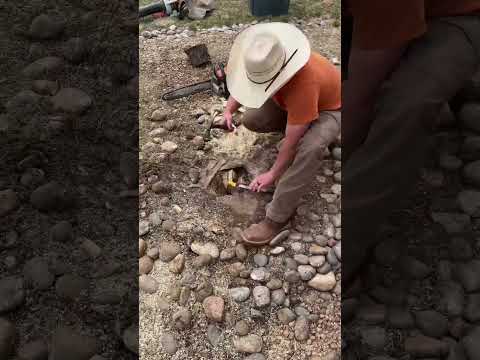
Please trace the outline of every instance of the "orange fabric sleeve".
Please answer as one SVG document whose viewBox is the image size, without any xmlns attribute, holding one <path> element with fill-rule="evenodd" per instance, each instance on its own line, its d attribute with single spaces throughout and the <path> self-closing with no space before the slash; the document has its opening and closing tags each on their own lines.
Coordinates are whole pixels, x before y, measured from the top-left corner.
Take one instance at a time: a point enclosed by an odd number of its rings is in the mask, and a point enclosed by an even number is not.
<svg viewBox="0 0 480 360">
<path fill-rule="evenodd" d="M 427 27 L 426 23 L 425 4 L 424 0 L 400 0 L 391 1 L 369 0 L 355 0 L 351 2 L 351 9 L 354 21 L 353 28 L 353 47 L 367 50 L 382 49 L 402 45 L 411 40 L 421 35 L 425 32 Z"/>
</svg>

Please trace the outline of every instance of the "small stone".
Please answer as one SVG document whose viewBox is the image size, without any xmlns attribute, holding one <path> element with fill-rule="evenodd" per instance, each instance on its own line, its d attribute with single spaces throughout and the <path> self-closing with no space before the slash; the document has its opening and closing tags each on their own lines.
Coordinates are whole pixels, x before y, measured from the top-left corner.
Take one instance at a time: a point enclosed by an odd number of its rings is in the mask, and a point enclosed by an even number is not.
<svg viewBox="0 0 480 360">
<path fill-rule="evenodd" d="M 153 260 L 157 260 L 159 257 L 159 252 L 158 248 L 154 247 L 149 249 L 148 250 L 146 254 L 149 257 Z"/>
<path fill-rule="evenodd" d="M 253 290 L 253 295 L 254 301 L 256 306 L 260 308 L 266 306 L 270 304 L 270 291 L 267 287 L 263 286 L 255 286 Z"/>
<path fill-rule="evenodd" d="M 296 320 L 294 328 L 295 339 L 301 342 L 305 341 L 310 337 L 310 333 L 308 320 L 304 317 L 300 317 Z"/>
<path fill-rule="evenodd" d="M 18 351 L 18 360 L 44 360 L 48 359 L 48 345 L 42 340 L 34 340 L 23 345 Z M 0 355 L 2 352 L 0 349 Z"/>
<path fill-rule="evenodd" d="M 370 350 L 374 352 L 380 351 L 384 349 L 386 344 L 386 333 L 384 328 L 376 327 L 366 328 L 362 329 L 361 334 L 361 340 L 362 344 L 366 346 Z"/>
<path fill-rule="evenodd" d="M 235 249 L 236 248 L 226 248 L 220 252 L 220 260 L 223 261 L 227 261 L 232 259 L 236 256 Z"/>
<path fill-rule="evenodd" d="M 147 275 L 141 275 L 139 278 L 139 288 L 143 291 L 150 294 L 156 293 L 159 287 L 159 285 L 157 281 L 153 278 Z"/>
<path fill-rule="evenodd" d="M 91 97 L 86 93 L 80 89 L 72 88 L 62 88 L 55 96 L 51 98 L 51 101 L 54 111 L 59 111 L 76 114 L 81 114 L 85 112 L 91 106 L 93 102 Z"/>
<path fill-rule="evenodd" d="M 480 127 L 477 122 L 478 122 L 478 116 L 480 109 L 479 103 L 471 102 L 469 103 L 465 103 L 462 107 L 458 115 L 461 123 L 466 128 L 476 132 L 480 132 Z"/>
<path fill-rule="evenodd" d="M 124 330 L 122 337 L 123 343 L 126 348 L 131 352 L 138 355 L 139 351 L 139 329 L 138 324 L 133 324 Z"/>
<path fill-rule="evenodd" d="M 233 342 L 234 344 L 235 349 L 239 352 L 246 353 L 257 353 L 261 352 L 263 347 L 263 343 L 262 338 L 257 335 L 248 335 L 242 337 L 234 338 Z"/>
<path fill-rule="evenodd" d="M 450 252 L 452 260 L 457 261 L 461 261 L 465 262 L 469 260 L 473 257 L 473 249 L 471 245 L 465 238 L 459 237 L 455 237 L 451 239 L 450 246 Z"/>
<path fill-rule="evenodd" d="M 60 71 L 61 68 L 63 68 L 64 62 L 62 58 L 56 57 L 45 57 L 37 60 L 32 63 L 23 69 L 23 75 L 30 78 L 35 79 L 41 78 L 51 74 L 54 74 Z"/>
<path fill-rule="evenodd" d="M 288 271 L 289 270 L 296 270 L 298 266 L 297 262 L 294 259 L 290 258 L 285 258 L 284 261 L 285 265 Z"/>
<path fill-rule="evenodd" d="M 280 247 L 278 246 L 276 247 L 271 250 L 270 251 L 270 255 L 279 255 L 285 252 L 285 248 L 284 247 Z"/>
<path fill-rule="evenodd" d="M 189 301 L 191 294 L 191 289 L 188 287 L 185 286 L 181 288 L 179 299 L 178 301 L 180 305 L 185 306 Z"/>
<path fill-rule="evenodd" d="M 238 288 L 233 288 L 229 290 L 230 294 L 234 301 L 239 302 L 243 302 L 247 300 L 250 296 L 250 289 L 247 287 L 240 287 Z"/>
<path fill-rule="evenodd" d="M 160 338 L 160 343 L 164 352 L 171 355 L 175 354 L 177 351 L 177 343 L 173 334 L 171 333 L 164 333 Z"/>
<path fill-rule="evenodd" d="M 458 264 L 457 269 L 457 276 L 460 282 L 464 288 L 467 292 L 474 292 L 480 290 L 480 278 L 478 275 L 480 272 L 480 260 L 473 260 L 466 263 L 462 263 Z"/>
<path fill-rule="evenodd" d="M 480 191 L 464 190 L 459 193 L 457 197 L 457 202 L 461 210 L 467 214 L 471 216 L 480 216 Z"/>
<path fill-rule="evenodd" d="M 169 269 L 172 273 L 177 274 L 183 273 L 181 272 L 183 271 L 185 264 L 185 256 L 182 254 L 178 254 L 170 263 L 169 265 Z"/>
<path fill-rule="evenodd" d="M 235 328 L 236 333 L 240 336 L 244 336 L 248 334 L 250 329 L 248 324 L 245 320 L 241 320 L 236 323 Z"/>
<path fill-rule="evenodd" d="M 282 305 L 284 304 L 286 300 L 286 296 L 284 290 L 282 289 L 276 289 L 271 292 L 271 302 L 275 304 L 276 305 Z"/>
<path fill-rule="evenodd" d="M 289 236 L 290 232 L 289 230 L 285 230 L 281 232 L 272 239 L 269 244 L 271 246 L 276 246 L 283 242 L 288 236 Z"/>
<path fill-rule="evenodd" d="M 282 308 L 277 312 L 277 316 L 280 322 L 286 325 L 287 325 L 296 319 L 296 316 L 294 312 L 288 308 Z"/>
<path fill-rule="evenodd" d="M 78 37 L 74 37 L 65 42 L 63 49 L 63 56 L 69 61 L 74 64 L 79 64 L 84 60 L 88 53 L 88 47 L 86 41 L 83 39 Z"/>
<path fill-rule="evenodd" d="M 463 287 L 459 284 L 455 282 L 450 281 L 443 284 L 440 284 L 439 289 L 440 296 L 439 303 L 439 310 L 452 317 L 459 316 L 463 313 L 464 303 L 464 292 Z"/>
<path fill-rule="evenodd" d="M 257 266 L 262 267 L 266 266 L 268 263 L 268 258 L 266 255 L 260 254 L 255 254 L 253 260 L 254 262 Z"/>
<path fill-rule="evenodd" d="M 6 319 L 0 317 L 0 357 L 3 359 L 9 359 L 13 352 L 16 338 L 16 333 L 14 325 Z"/>
<path fill-rule="evenodd" d="M 42 290 L 46 290 L 52 286 L 55 280 L 54 276 L 49 270 L 48 263 L 41 258 L 35 257 L 27 262 L 24 267 L 24 271 L 25 283 L 35 289 Z"/>
<path fill-rule="evenodd" d="M 472 323 L 476 323 L 480 321 L 480 294 L 469 294 L 467 297 L 465 309 L 464 314 L 464 318 L 470 322 Z"/>
<path fill-rule="evenodd" d="M 462 162 L 458 157 L 447 154 L 442 154 L 439 159 L 439 166 L 443 169 L 447 171 L 455 171 L 461 168 L 462 166 Z"/>
<path fill-rule="evenodd" d="M 283 284 L 282 281 L 276 278 L 272 278 L 266 285 L 267 287 L 272 290 L 281 289 Z"/>
<path fill-rule="evenodd" d="M 317 256 L 311 256 L 309 259 L 309 264 L 314 267 L 317 268 L 322 267 L 326 262 L 325 256 L 321 255 Z M 329 265 L 330 267 L 330 263 L 326 263 Z"/>
<path fill-rule="evenodd" d="M 317 245 L 312 245 L 309 249 L 309 253 L 312 255 L 327 255 L 329 250 L 328 248 Z"/>
<path fill-rule="evenodd" d="M 470 218 L 468 215 L 456 213 L 432 213 L 431 218 L 436 222 L 442 225 L 448 234 L 455 234 L 463 232 L 470 224 Z"/>
<path fill-rule="evenodd" d="M 422 262 L 410 256 L 405 256 L 399 260 L 401 271 L 406 275 L 411 278 L 416 279 L 423 279 L 428 276 L 431 272 L 430 268 Z"/>
<path fill-rule="evenodd" d="M 207 329 L 207 337 L 210 343 L 214 346 L 215 346 L 220 342 L 222 334 L 222 332 L 217 326 L 210 324 Z"/>
<path fill-rule="evenodd" d="M 176 151 L 178 147 L 178 145 L 173 142 L 169 141 L 165 141 L 161 146 L 161 150 L 165 152 L 170 154 Z"/>
<path fill-rule="evenodd" d="M 172 319 L 174 323 L 175 328 L 179 330 L 183 330 L 188 329 L 192 326 L 191 325 L 192 316 L 189 310 L 184 308 L 180 308 L 175 314 L 174 312 Z"/>
<path fill-rule="evenodd" d="M 60 242 L 65 243 L 72 242 L 73 240 L 73 229 L 69 221 L 61 221 L 52 227 L 50 231 L 50 236 L 51 240 Z"/>
<path fill-rule="evenodd" d="M 29 29 L 29 33 L 32 38 L 40 40 L 47 40 L 56 39 L 64 30 L 65 26 L 65 22 L 60 20 L 61 19 L 54 18 L 46 14 L 41 14 L 33 19 Z"/>
<path fill-rule="evenodd" d="M 238 244 L 235 248 L 235 252 L 237 257 L 240 261 L 244 261 L 247 257 L 248 254 L 246 249 L 244 245 L 242 244 Z"/>
<path fill-rule="evenodd" d="M 217 296 L 208 296 L 203 302 L 203 307 L 207 318 L 213 321 L 221 322 L 223 320 L 225 303 L 223 299 Z"/>
<path fill-rule="evenodd" d="M 370 306 L 365 306 L 361 308 L 357 311 L 357 318 L 366 323 L 375 325 L 376 324 L 382 324 L 385 322 L 386 314 L 386 309 L 384 305 L 368 305 Z"/>
<path fill-rule="evenodd" d="M 308 281 L 310 280 L 315 276 L 316 272 L 315 268 L 309 265 L 300 265 L 297 270 L 300 275 L 300 278 L 304 281 Z"/>
<path fill-rule="evenodd" d="M 139 236 L 143 236 L 147 234 L 148 233 L 150 229 L 150 225 L 148 221 L 143 220 L 139 222 Z"/>
<path fill-rule="evenodd" d="M 3 217 L 7 215 L 17 208 L 19 204 L 18 197 L 17 199 L 17 194 L 12 190 L 11 189 L 7 189 L 7 190 L 0 191 L 0 217 Z"/>
<path fill-rule="evenodd" d="M 193 242 L 190 247 L 192 251 L 198 255 L 207 254 L 211 256 L 212 258 L 217 259 L 219 256 L 219 250 L 216 244 L 212 243 L 213 242 L 204 243 L 204 244 L 197 242 Z"/>
<path fill-rule="evenodd" d="M 467 336 L 466 336 L 461 340 L 461 344 L 462 344 L 468 359 L 476 359 L 478 356 L 480 348 L 480 327 L 476 326 L 474 329 L 469 332 Z"/>
<path fill-rule="evenodd" d="M 261 282 L 268 281 L 270 278 L 270 273 L 263 267 L 258 267 L 260 268 L 255 268 L 250 274 L 250 276 L 252 280 Z"/>
<path fill-rule="evenodd" d="M 192 265 L 195 269 L 199 269 L 208 265 L 212 262 L 213 258 L 208 254 L 202 254 L 193 259 Z"/>
<path fill-rule="evenodd" d="M 147 256 L 143 256 L 143 257 L 139 259 L 139 272 L 141 275 L 144 274 L 148 274 L 152 271 L 153 267 L 153 260 Z"/>
<path fill-rule="evenodd" d="M 200 283 L 197 288 L 195 294 L 195 298 L 197 302 L 203 302 L 205 299 L 213 294 L 213 287 L 211 283 L 205 280 Z"/>
<path fill-rule="evenodd" d="M 298 254 L 294 255 L 294 260 L 298 263 L 302 265 L 308 265 L 309 263 L 309 257 L 305 255 L 301 254 Z"/>
<path fill-rule="evenodd" d="M 173 260 L 177 255 L 181 253 L 181 249 L 179 245 L 177 243 L 171 242 L 161 242 L 159 246 L 159 259 L 163 262 L 169 262 Z"/>
<path fill-rule="evenodd" d="M 96 243 L 89 239 L 85 238 L 82 242 L 80 246 L 83 251 L 92 259 L 96 259 L 97 258 L 101 255 L 102 251 L 102 250 Z"/>
<path fill-rule="evenodd" d="M 252 354 L 244 358 L 246 359 L 243 360 L 266 360 L 265 356 L 263 354 L 259 353 L 254 353 L 256 354 Z"/>
<path fill-rule="evenodd" d="M 88 291 L 89 285 L 89 281 L 76 275 L 70 274 L 66 274 L 59 278 L 56 283 L 56 292 L 58 296 L 62 299 L 69 301 L 75 301 Z"/>
<path fill-rule="evenodd" d="M 54 333 L 49 348 L 49 358 L 54 359 L 84 360 L 92 357 L 100 351 L 100 344 L 96 338 L 79 334 L 74 329 L 62 326 L 57 328 Z"/>
<path fill-rule="evenodd" d="M 160 122 L 166 121 L 168 116 L 168 113 L 164 111 L 160 110 L 156 110 L 152 113 L 151 117 L 151 121 Z"/>
<path fill-rule="evenodd" d="M 392 328 L 403 329 L 409 329 L 415 327 L 415 322 L 413 317 L 411 313 L 407 310 L 399 308 L 392 308 L 388 310 L 387 317 L 387 322 Z"/>
<path fill-rule="evenodd" d="M 435 311 L 428 310 L 426 311 L 415 312 L 415 320 L 416 324 L 421 331 L 427 336 L 431 337 L 440 338 L 448 332 L 448 320 L 446 317 Z"/>
<path fill-rule="evenodd" d="M 417 335 L 417 336 L 406 338 L 404 347 L 406 352 L 412 356 L 421 358 L 434 357 L 442 357 L 448 354 L 449 350 L 448 344 L 442 341 L 429 337 L 421 335 Z"/>
<path fill-rule="evenodd" d="M 291 283 L 295 283 L 299 281 L 300 279 L 300 274 L 295 270 L 288 270 L 285 274 L 284 279 L 285 277 L 285 281 Z"/>
</svg>

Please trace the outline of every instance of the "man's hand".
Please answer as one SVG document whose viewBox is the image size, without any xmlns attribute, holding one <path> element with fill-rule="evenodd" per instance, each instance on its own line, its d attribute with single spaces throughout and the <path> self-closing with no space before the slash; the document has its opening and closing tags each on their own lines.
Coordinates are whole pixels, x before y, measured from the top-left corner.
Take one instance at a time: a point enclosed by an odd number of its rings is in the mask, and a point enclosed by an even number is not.
<svg viewBox="0 0 480 360">
<path fill-rule="evenodd" d="M 224 116 L 224 124 L 229 131 L 233 131 L 234 130 L 233 125 L 233 117 L 232 113 L 226 110 L 224 113 L 223 118 Z"/>
<path fill-rule="evenodd" d="M 276 179 L 275 176 L 272 171 L 270 171 L 256 177 L 250 184 L 250 188 L 252 191 L 259 192 L 263 191 L 267 189 L 272 185 L 273 185 Z"/>
<path fill-rule="evenodd" d="M 233 121 L 233 113 L 234 113 L 240 108 L 241 104 L 235 100 L 232 96 L 230 96 L 227 102 L 227 104 L 224 113 L 224 124 L 229 131 L 233 131 L 234 130 Z"/>
</svg>

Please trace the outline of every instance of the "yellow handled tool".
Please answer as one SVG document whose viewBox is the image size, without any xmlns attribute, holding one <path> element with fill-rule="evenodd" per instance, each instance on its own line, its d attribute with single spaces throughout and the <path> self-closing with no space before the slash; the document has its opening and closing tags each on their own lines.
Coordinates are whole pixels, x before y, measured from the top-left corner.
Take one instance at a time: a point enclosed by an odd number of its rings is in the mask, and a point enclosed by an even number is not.
<svg viewBox="0 0 480 360">
<path fill-rule="evenodd" d="M 251 189 L 246 185 L 240 184 L 238 184 L 232 180 L 231 180 L 229 181 L 228 182 L 228 186 L 234 188 L 238 188 L 236 187 L 249 190 Z"/>
</svg>

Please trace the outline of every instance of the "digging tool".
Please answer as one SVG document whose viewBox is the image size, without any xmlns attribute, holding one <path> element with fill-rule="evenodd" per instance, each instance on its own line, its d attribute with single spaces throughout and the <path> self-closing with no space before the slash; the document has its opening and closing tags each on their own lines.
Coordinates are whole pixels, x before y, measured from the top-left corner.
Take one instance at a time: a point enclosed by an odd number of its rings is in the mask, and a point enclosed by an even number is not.
<svg viewBox="0 0 480 360">
<path fill-rule="evenodd" d="M 226 82 L 226 76 L 223 64 L 212 65 L 212 75 L 210 79 L 205 81 L 182 87 L 172 91 L 165 93 L 162 97 L 163 100 L 168 101 L 178 99 L 189 96 L 194 94 L 211 90 L 214 95 L 222 97 L 228 100 L 229 93 Z"/>
<path fill-rule="evenodd" d="M 232 188 L 233 189 L 239 189 L 250 190 L 249 186 L 242 184 L 238 184 L 232 180 L 228 182 L 228 186 Z"/>
</svg>

